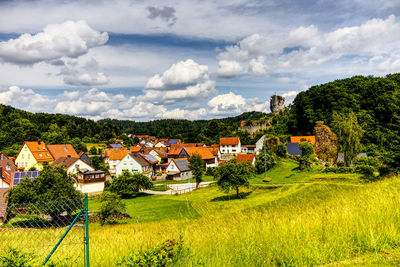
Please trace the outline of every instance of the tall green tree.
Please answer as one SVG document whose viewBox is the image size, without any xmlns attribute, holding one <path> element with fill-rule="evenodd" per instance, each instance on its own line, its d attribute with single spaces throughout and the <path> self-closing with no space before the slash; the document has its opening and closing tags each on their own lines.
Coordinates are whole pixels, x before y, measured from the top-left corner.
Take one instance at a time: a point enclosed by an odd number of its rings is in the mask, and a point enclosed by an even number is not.
<svg viewBox="0 0 400 267">
<path fill-rule="evenodd" d="M 362 149 L 361 140 L 364 132 L 363 128 L 359 125 L 356 114 L 352 111 L 347 114 L 342 114 L 335 112 L 333 114 L 333 123 L 334 129 L 338 136 L 340 150 L 344 153 L 344 161 L 346 166 L 350 166 L 353 160 Z"/>
<path fill-rule="evenodd" d="M 192 173 L 194 177 L 196 180 L 196 187 L 197 189 L 200 183 L 201 183 L 203 174 L 204 174 L 205 168 L 205 163 L 202 159 L 200 155 L 196 154 L 195 154 L 188 158 L 189 163 L 189 167 L 192 171 Z"/>
<path fill-rule="evenodd" d="M 303 141 L 299 143 L 299 148 L 302 152 L 299 162 L 299 169 L 301 170 L 311 168 L 312 164 L 317 161 L 317 158 L 314 149 L 313 145 L 309 142 L 307 141 Z"/>
<path fill-rule="evenodd" d="M 216 172 L 217 184 L 223 191 L 228 192 L 233 188 L 236 192 L 237 199 L 240 197 L 239 190 L 240 187 L 249 187 L 249 179 L 255 175 L 256 171 L 255 167 L 248 161 L 244 162 L 228 162 L 221 165 L 217 168 Z"/>
</svg>

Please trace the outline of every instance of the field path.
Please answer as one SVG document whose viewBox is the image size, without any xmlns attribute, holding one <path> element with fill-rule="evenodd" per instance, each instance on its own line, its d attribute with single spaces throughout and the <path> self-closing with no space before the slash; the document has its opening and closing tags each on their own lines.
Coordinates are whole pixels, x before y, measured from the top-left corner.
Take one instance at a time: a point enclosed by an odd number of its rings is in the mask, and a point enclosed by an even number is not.
<svg viewBox="0 0 400 267">
<path fill-rule="evenodd" d="M 166 185 L 171 189 L 169 190 L 165 191 L 161 191 L 143 190 L 142 192 L 149 194 L 168 195 L 177 194 L 182 194 L 190 192 L 196 189 L 196 183 L 183 183 L 179 184 L 170 184 Z M 210 185 L 210 184 L 214 182 L 210 181 L 207 181 L 209 182 L 202 182 L 199 184 L 199 188 L 205 187 Z"/>
</svg>

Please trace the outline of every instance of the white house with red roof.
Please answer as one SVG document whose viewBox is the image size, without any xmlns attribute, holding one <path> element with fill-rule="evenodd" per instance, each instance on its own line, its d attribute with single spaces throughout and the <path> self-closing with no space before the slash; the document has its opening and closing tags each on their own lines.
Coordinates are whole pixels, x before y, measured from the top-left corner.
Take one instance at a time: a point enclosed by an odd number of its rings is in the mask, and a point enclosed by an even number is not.
<svg viewBox="0 0 400 267">
<path fill-rule="evenodd" d="M 241 145 L 240 138 L 238 137 L 222 137 L 224 138 L 220 138 L 220 144 L 219 142 L 220 148 L 221 155 L 222 154 L 234 154 L 241 153 L 242 150 Z"/>
</svg>

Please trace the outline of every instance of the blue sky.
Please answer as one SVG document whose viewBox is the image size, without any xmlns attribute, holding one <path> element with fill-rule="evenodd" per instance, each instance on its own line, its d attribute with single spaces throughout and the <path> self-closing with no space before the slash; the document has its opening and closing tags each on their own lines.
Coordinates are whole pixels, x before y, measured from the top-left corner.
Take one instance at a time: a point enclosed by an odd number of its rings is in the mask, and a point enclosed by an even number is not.
<svg viewBox="0 0 400 267">
<path fill-rule="evenodd" d="M 299 92 L 317 84 L 357 75 L 371 75 L 382 76 L 400 71 L 400 2 L 396 0 L 377 0 L 299 1 L 279 0 L 253 1 L 243 0 L 221 1 L 158 1 L 115 0 L 105 1 L 76 1 L 21 0 L 17 1 L 0 1 L 0 102 L 34 112 L 58 112 L 96 119 L 105 118 L 128 119 L 142 121 L 166 118 L 203 119 L 232 116 L 251 110 L 269 112 L 269 97 L 275 92 L 284 96 L 288 105 Z"/>
</svg>

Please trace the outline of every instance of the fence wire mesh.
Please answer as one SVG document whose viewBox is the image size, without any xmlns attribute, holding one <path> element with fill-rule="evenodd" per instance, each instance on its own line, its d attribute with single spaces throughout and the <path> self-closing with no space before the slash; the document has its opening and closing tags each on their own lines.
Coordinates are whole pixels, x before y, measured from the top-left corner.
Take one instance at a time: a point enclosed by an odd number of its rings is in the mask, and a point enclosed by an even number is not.
<svg viewBox="0 0 400 267">
<path fill-rule="evenodd" d="M 84 198 L 77 199 L 68 199 L 55 201 L 32 203 L 10 204 L 5 207 L 0 207 L 0 209 L 6 209 L 6 218 L 4 222 L 0 227 L 0 254 L 5 251 L 11 248 L 26 253 L 33 254 L 39 264 L 43 263 L 66 232 L 70 228 L 68 233 L 54 252 L 48 262 L 58 266 L 84 266 L 85 252 L 84 247 L 85 221 Z M 71 226 L 74 221 L 76 218 L 76 222 Z"/>
</svg>

